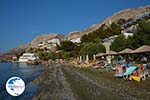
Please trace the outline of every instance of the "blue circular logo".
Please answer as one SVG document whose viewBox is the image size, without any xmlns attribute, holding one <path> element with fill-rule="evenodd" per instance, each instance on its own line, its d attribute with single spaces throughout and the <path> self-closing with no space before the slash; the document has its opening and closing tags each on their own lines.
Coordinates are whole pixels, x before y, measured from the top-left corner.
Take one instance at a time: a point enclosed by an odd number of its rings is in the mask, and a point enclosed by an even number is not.
<svg viewBox="0 0 150 100">
<path fill-rule="evenodd" d="M 25 88 L 25 84 L 23 80 L 19 77 L 11 77 L 11 79 L 10 77 L 6 83 L 6 91 L 12 96 L 19 96 L 24 92 Z"/>
</svg>

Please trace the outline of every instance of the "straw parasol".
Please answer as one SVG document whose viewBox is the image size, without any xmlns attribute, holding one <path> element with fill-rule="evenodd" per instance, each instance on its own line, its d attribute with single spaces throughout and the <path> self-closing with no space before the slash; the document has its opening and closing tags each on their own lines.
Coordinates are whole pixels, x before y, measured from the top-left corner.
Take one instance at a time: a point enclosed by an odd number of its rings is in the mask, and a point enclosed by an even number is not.
<svg viewBox="0 0 150 100">
<path fill-rule="evenodd" d="M 123 50 L 118 53 L 119 54 L 130 54 L 134 51 L 131 49 L 127 48 Z"/>
<path fill-rule="evenodd" d="M 110 52 L 105 53 L 105 55 L 117 55 L 117 52 L 113 51 L 108 51 Z"/>
<path fill-rule="evenodd" d="M 96 58 L 97 57 L 105 56 L 105 53 L 100 53 L 96 54 Z"/>
<path fill-rule="evenodd" d="M 134 53 L 141 53 L 150 52 L 150 46 L 144 45 L 140 47 L 133 51 L 131 52 Z"/>
</svg>

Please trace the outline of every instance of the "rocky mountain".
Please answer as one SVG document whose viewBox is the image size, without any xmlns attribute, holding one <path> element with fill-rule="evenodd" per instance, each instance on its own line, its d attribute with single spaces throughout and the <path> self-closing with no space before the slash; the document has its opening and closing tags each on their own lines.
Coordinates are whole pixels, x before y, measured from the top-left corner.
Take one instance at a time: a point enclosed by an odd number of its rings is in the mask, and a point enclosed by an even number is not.
<svg viewBox="0 0 150 100">
<path fill-rule="evenodd" d="M 150 13 L 150 7 L 148 4 L 148 6 L 136 8 L 132 8 L 123 10 L 113 14 L 113 15 L 107 18 L 101 22 L 90 27 L 83 30 L 79 31 L 70 32 L 67 37 L 68 40 L 80 37 L 84 35 L 85 34 L 87 34 L 98 29 L 101 25 L 105 24 L 108 25 L 114 22 L 116 22 L 120 19 L 126 19 L 124 20 L 132 19 L 143 13 L 149 11 Z"/>
</svg>

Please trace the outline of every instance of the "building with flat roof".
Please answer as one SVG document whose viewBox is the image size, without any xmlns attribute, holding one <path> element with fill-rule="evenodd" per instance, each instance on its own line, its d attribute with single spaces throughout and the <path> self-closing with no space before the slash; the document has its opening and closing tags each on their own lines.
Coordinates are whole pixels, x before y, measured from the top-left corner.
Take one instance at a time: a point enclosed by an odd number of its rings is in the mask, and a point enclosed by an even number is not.
<svg viewBox="0 0 150 100">
<path fill-rule="evenodd" d="M 51 49 L 53 47 L 57 47 L 55 46 L 60 45 L 61 40 L 58 38 L 54 38 L 44 41 L 39 42 L 38 47 L 38 48 L 42 49 L 46 48 L 47 49 Z"/>
<path fill-rule="evenodd" d="M 75 38 L 70 40 L 71 42 L 76 43 L 81 43 L 81 38 L 79 37 L 80 38 Z"/>
</svg>

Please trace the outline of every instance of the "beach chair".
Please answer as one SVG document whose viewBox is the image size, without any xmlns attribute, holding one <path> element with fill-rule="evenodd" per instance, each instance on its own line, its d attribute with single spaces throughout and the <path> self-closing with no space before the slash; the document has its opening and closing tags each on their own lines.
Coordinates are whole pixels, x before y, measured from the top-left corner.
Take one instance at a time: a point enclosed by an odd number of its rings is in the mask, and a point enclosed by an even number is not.
<svg viewBox="0 0 150 100">
<path fill-rule="evenodd" d="M 101 61 L 97 62 L 97 63 L 92 65 L 92 68 L 97 69 L 102 69 L 106 67 L 106 62 L 104 61 Z"/>
<path fill-rule="evenodd" d="M 142 81 L 146 80 L 146 76 L 149 76 L 150 78 L 150 74 L 148 68 L 147 70 L 147 65 L 145 64 L 140 64 L 140 76 Z"/>
<path fill-rule="evenodd" d="M 124 74 L 123 78 L 127 80 L 132 80 L 132 79 L 136 81 L 140 82 L 140 80 L 145 81 L 146 80 L 146 76 L 149 74 L 147 70 L 146 70 L 144 66 L 146 65 L 140 64 L 141 65 L 137 67 L 135 66 L 130 66 L 126 71 Z M 135 74 L 134 76 L 135 73 L 132 72 L 136 72 L 136 76 Z"/>
<path fill-rule="evenodd" d="M 115 75 L 115 77 L 119 77 L 117 78 L 123 77 L 123 72 L 117 72 Z"/>
<path fill-rule="evenodd" d="M 130 67 L 126 69 L 125 73 L 123 74 L 123 78 L 126 80 L 128 80 L 130 75 L 134 72 L 132 71 L 134 71 L 138 68 L 135 66 L 130 66 Z"/>
</svg>

